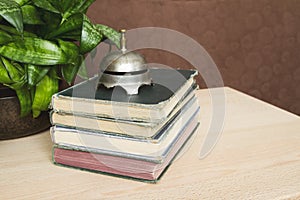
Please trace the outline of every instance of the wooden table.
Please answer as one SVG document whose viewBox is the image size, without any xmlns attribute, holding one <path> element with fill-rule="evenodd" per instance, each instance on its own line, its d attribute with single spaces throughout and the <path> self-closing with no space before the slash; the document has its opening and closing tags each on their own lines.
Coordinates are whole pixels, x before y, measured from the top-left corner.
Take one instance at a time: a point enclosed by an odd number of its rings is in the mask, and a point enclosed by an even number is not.
<svg viewBox="0 0 300 200">
<path fill-rule="evenodd" d="M 198 92 L 201 109 L 200 126 L 196 134 L 191 140 L 180 155 L 169 168 L 160 181 L 156 184 L 145 183 L 72 169 L 55 166 L 51 162 L 51 140 L 48 131 L 30 137 L 0 142 L 0 199 L 118 199 L 265 199 L 300 199 L 300 118 L 297 116 L 244 94 L 230 88 L 225 87 L 211 90 L 202 90 Z M 212 105 L 210 91 L 223 90 L 226 95 L 226 114 L 222 133 L 216 145 L 210 154 L 203 159 L 199 157 L 201 147 L 209 130 L 213 109 L 220 109 L 221 105 Z"/>
</svg>

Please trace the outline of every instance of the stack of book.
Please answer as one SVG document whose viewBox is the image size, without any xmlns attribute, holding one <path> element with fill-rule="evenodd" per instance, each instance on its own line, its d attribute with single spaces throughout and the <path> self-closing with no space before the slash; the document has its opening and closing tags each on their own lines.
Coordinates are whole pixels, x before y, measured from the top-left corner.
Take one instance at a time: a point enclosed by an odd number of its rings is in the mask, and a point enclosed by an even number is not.
<svg viewBox="0 0 300 200">
<path fill-rule="evenodd" d="M 157 181 L 198 126 L 199 107 L 195 92 L 197 85 L 194 78 L 198 71 L 192 70 L 149 69 L 153 84 L 149 86 L 141 86 L 138 95 L 127 95 L 123 89 L 118 87 L 108 89 L 102 86 L 98 87 L 98 77 L 91 78 L 52 96 L 52 110 L 50 115 L 52 126 L 50 131 L 53 143 L 53 162 L 58 165 L 121 176 L 148 181 Z"/>
</svg>

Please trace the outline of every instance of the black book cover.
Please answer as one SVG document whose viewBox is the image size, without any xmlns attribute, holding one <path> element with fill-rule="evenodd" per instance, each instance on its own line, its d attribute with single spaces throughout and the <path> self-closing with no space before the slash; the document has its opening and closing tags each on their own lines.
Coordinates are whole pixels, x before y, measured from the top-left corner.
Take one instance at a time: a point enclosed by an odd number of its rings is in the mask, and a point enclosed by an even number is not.
<svg viewBox="0 0 300 200">
<path fill-rule="evenodd" d="M 58 95 L 67 96 L 75 98 L 94 99 L 107 101 L 111 101 L 142 104 L 157 104 L 167 100 L 183 86 L 188 80 L 197 75 L 197 71 L 193 70 L 185 70 L 163 69 L 150 69 L 150 75 L 152 79 L 153 84 L 151 86 L 145 85 L 140 87 L 138 95 L 127 95 L 125 91 L 121 87 L 117 87 L 108 89 L 101 85 L 98 88 L 98 77 L 96 77 L 70 88 L 58 93 Z"/>
</svg>

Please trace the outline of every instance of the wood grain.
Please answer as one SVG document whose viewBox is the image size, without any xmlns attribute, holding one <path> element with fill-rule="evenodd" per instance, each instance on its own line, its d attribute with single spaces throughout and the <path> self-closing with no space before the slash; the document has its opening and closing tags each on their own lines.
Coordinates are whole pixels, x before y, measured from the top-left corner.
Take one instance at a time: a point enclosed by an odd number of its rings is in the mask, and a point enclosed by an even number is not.
<svg viewBox="0 0 300 200">
<path fill-rule="evenodd" d="M 29 137 L 14 140 L 0 141 L 0 199 L 133 199 L 277 199 L 300 199 L 300 118 L 297 116 L 232 89 L 226 87 L 208 90 L 201 90 L 197 92 L 201 109 L 200 119 L 201 123 L 196 135 L 192 138 L 161 179 L 157 184 L 150 184 L 87 172 L 55 166 L 51 162 L 51 139 L 48 131 Z M 223 127 L 220 137 L 212 152 L 203 159 L 199 159 L 200 150 L 204 140 L 211 130 L 210 128 L 213 115 L 213 109 L 220 109 L 225 105 L 226 110 Z M 225 104 L 212 105 L 211 94 L 217 91 L 226 95 Z"/>
</svg>

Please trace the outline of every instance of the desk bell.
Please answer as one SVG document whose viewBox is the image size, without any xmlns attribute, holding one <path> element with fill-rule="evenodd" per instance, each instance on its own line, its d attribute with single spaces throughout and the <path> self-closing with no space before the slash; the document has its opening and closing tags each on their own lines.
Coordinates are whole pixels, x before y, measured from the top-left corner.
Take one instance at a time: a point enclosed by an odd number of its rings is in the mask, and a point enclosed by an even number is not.
<svg viewBox="0 0 300 200">
<path fill-rule="evenodd" d="M 126 30 L 122 29 L 121 31 L 121 38 L 120 40 L 121 46 L 120 50 L 111 52 L 106 55 L 103 59 L 100 64 L 99 77 L 99 85 L 103 85 L 107 88 L 112 88 L 118 86 L 122 87 L 126 91 L 128 95 L 134 95 L 138 94 L 139 88 L 143 85 L 151 85 L 151 80 L 146 62 L 143 56 L 136 52 L 126 50 L 126 41 L 125 34 Z"/>
</svg>

